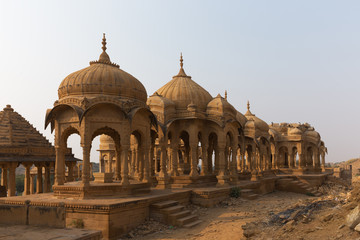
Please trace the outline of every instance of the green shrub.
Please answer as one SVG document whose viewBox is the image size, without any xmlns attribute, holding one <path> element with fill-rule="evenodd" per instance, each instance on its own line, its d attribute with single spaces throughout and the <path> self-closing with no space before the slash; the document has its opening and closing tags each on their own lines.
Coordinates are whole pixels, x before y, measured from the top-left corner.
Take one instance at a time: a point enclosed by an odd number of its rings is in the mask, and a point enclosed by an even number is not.
<svg viewBox="0 0 360 240">
<path fill-rule="evenodd" d="M 231 187 L 230 193 L 230 197 L 236 198 L 240 197 L 241 193 L 241 188 L 237 187 L 233 187 L 232 189 Z"/>
<path fill-rule="evenodd" d="M 76 228 L 84 228 L 84 223 L 82 219 L 75 219 L 77 220 L 73 220 L 71 225 L 75 227 Z"/>
</svg>

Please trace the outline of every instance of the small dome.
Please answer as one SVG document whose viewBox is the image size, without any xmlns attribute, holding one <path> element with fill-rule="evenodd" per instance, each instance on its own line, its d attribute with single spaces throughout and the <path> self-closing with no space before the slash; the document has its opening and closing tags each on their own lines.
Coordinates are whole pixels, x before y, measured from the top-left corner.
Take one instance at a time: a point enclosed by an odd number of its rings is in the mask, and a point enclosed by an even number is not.
<svg viewBox="0 0 360 240">
<path fill-rule="evenodd" d="M 311 138 L 317 141 L 320 140 L 320 134 L 317 132 L 313 130 L 308 131 L 310 130 L 306 131 L 305 134 L 306 136 Z"/>
<path fill-rule="evenodd" d="M 250 112 L 250 105 L 248 101 L 248 110 L 245 114 L 245 117 L 250 121 L 254 121 L 255 126 L 256 130 L 260 130 L 262 132 L 266 132 L 266 134 L 269 130 L 269 125 L 267 123 Z"/>
<path fill-rule="evenodd" d="M 203 88 L 191 79 L 191 77 L 186 75 L 183 66 L 183 60 L 181 55 L 180 64 L 181 67 L 178 75 L 174 76 L 173 79 L 158 90 L 156 92 L 162 96 L 171 100 L 175 103 L 176 109 L 181 109 L 186 110 L 189 104 L 195 104 L 199 110 L 205 112 L 207 104 L 212 100 L 212 96 Z"/>
<path fill-rule="evenodd" d="M 59 99 L 69 96 L 78 96 L 111 95 L 140 100 L 145 103 L 147 98 L 147 93 L 141 82 L 128 73 L 120 69 L 118 65 L 111 62 L 107 53 L 105 52 L 106 48 L 106 41 L 104 33 L 103 43 L 103 51 L 99 58 L 100 60 L 91 62 L 89 67 L 83 69 L 70 74 L 62 81 L 58 89 L 58 93 Z"/>
<path fill-rule="evenodd" d="M 232 119 L 236 119 L 236 116 L 237 112 L 233 106 L 224 98 L 219 94 L 217 96 L 208 103 L 206 112 L 209 116 L 212 115 L 216 116 L 225 117 L 226 120 L 230 118 Z"/>
<path fill-rule="evenodd" d="M 115 144 L 113 140 L 110 136 L 103 134 L 100 137 L 100 141 L 99 150 L 115 150 Z"/>
<path fill-rule="evenodd" d="M 294 128 L 289 128 L 288 133 L 290 135 L 302 135 L 302 131 L 298 128 L 296 127 Z"/>
<path fill-rule="evenodd" d="M 247 123 L 247 118 L 241 113 L 238 111 L 237 111 L 236 115 L 236 119 L 244 128 L 246 121 Z"/>
</svg>

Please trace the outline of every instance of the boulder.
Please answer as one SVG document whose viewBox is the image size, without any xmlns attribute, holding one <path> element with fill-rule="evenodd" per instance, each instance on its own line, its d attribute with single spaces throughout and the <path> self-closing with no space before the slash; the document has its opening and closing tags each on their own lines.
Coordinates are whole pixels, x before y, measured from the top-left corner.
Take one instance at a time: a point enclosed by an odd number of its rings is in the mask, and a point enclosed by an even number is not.
<svg viewBox="0 0 360 240">
<path fill-rule="evenodd" d="M 346 217 L 346 225 L 348 226 L 352 229 L 354 229 L 360 222 L 360 209 L 358 205 L 357 207 L 350 212 Z"/>
</svg>

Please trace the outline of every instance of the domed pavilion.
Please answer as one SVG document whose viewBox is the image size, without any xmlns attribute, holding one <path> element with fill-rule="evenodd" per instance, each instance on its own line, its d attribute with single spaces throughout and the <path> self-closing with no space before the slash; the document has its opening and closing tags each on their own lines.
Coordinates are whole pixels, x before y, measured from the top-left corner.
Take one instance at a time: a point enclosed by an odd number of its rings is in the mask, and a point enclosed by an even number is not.
<svg viewBox="0 0 360 240">
<path fill-rule="evenodd" d="M 150 172 L 148 166 L 151 140 L 150 131 L 152 124 L 156 124 L 156 120 L 146 105 L 147 93 L 140 81 L 130 74 L 121 69 L 118 65 L 112 62 L 106 51 L 106 40 L 104 33 L 102 44 L 102 52 L 98 60 L 90 62 L 90 66 L 70 74 L 61 83 L 58 90 L 58 100 L 54 102 L 54 107 L 48 110 L 46 115 L 45 126 L 51 125 L 51 131 L 55 130 L 55 137 L 56 159 L 54 192 L 60 194 L 65 191 L 84 197 L 96 194 L 96 189 L 90 185 L 90 153 L 93 139 L 98 136 L 104 134 L 108 136 L 113 140 L 115 149 L 115 164 L 113 173 L 103 173 L 99 178 L 112 178 L 112 174 L 115 180 L 121 182 L 121 187 L 114 190 L 116 195 L 131 192 L 128 167 L 131 135 L 135 138 L 143 162 L 142 166 L 144 174 L 142 181 L 148 184 L 150 177 Z M 72 188 L 70 186 L 64 187 L 64 151 L 67 145 L 67 139 L 72 134 L 78 134 L 81 139 L 80 143 L 83 150 L 83 163 L 81 187 Z"/>
</svg>

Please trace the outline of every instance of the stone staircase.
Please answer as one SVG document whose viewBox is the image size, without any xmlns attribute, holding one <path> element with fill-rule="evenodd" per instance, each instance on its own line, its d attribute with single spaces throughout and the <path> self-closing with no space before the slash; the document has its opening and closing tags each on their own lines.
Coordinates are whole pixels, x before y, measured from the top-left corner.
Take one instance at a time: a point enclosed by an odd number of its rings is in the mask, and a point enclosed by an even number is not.
<svg viewBox="0 0 360 240">
<path fill-rule="evenodd" d="M 156 220 L 166 224 L 181 227 L 190 228 L 196 226 L 203 221 L 199 220 L 197 215 L 191 213 L 191 211 L 185 209 L 184 205 L 180 205 L 178 201 L 167 200 L 169 201 L 162 201 L 164 202 L 155 203 L 150 206 L 150 217 Z"/>
<path fill-rule="evenodd" d="M 314 188 L 307 184 L 298 180 L 294 180 L 293 178 L 281 178 L 283 179 L 278 179 L 276 183 L 276 188 L 281 191 L 285 191 L 299 193 L 316 196 L 317 197 L 321 196 L 322 194 Z"/>
<path fill-rule="evenodd" d="M 259 196 L 258 194 L 254 193 L 254 190 L 252 189 L 242 189 L 241 192 L 240 197 L 250 200 L 253 200 L 258 198 Z"/>
</svg>

